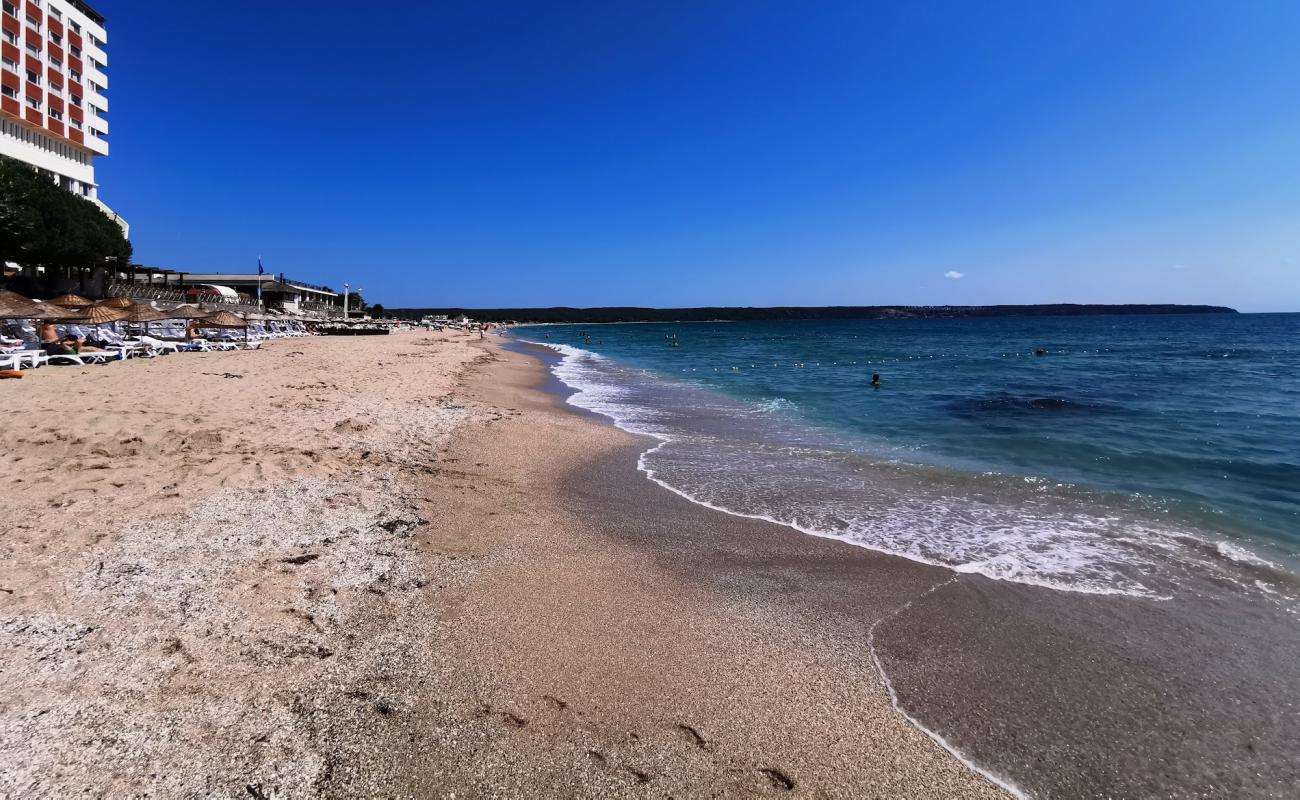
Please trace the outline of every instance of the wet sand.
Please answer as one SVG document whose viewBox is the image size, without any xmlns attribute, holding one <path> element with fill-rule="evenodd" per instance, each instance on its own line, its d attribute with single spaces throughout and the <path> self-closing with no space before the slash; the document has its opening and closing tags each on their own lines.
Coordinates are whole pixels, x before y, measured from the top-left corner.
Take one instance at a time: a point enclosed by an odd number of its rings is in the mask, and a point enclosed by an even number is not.
<svg viewBox="0 0 1300 800">
<path fill-rule="evenodd" d="M 637 441 L 565 476 L 560 491 L 612 541 L 635 546 L 666 571 L 734 600 L 790 615 L 792 642 L 814 630 L 869 663 L 873 652 L 905 712 L 970 759 L 1029 795 L 1049 797 L 1288 797 L 1300 783 L 1300 646 L 1297 622 L 1284 605 L 1262 607 L 1189 580 L 1182 595 L 1170 601 L 1073 594 L 952 573 L 777 526 L 709 511 L 655 485 L 635 469 L 636 455 L 649 444 Z"/>
</svg>

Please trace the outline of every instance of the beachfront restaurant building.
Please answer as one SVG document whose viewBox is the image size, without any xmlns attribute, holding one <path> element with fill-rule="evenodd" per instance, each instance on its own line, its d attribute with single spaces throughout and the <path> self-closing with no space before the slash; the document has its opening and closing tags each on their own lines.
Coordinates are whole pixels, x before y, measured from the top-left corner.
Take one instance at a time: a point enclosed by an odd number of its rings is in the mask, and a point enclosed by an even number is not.
<svg viewBox="0 0 1300 800">
<path fill-rule="evenodd" d="M 188 273 L 184 275 L 187 286 L 200 287 L 228 296 L 231 292 L 255 301 L 260 296 L 262 308 L 269 311 L 278 311 L 291 316 L 318 318 L 342 317 L 342 295 L 326 287 L 288 278 L 284 275 L 228 273 Z"/>
</svg>

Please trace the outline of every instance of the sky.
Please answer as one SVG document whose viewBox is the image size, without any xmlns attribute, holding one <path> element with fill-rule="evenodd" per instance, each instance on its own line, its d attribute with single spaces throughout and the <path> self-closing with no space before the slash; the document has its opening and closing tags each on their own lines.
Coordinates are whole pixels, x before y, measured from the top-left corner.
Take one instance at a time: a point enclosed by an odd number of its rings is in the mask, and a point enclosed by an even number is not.
<svg viewBox="0 0 1300 800">
<path fill-rule="evenodd" d="M 806 305 L 1168 302 L 1224 304 L 1246 311 L 1300 311 L 1300 3 L 1290 0 L 1053 3 L 710 0 L 531 2 L 524 0 L 390 3 L 90 0 L 108 18 L 110 156 L 98 162 L 101 198 L 130 221 L 137 262 L 188 271 L 255 271 L 259 255 L 269 271 L 339 289 L 345 281 L 386 306 Z"/>
</svg>

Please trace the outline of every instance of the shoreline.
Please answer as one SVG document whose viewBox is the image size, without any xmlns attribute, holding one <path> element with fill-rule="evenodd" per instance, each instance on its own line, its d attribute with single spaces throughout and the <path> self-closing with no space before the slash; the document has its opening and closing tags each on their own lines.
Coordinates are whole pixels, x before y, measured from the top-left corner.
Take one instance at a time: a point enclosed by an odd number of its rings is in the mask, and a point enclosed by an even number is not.
<svg viewBox="0 0 1300 800">
<path fill-rule="evenodd" d="M 934 730 L 955 753 L 1033 795 L 1122 796 L 1160 792 L 1200 794 L 1228 787 L 1238 796 L 1279 796 L 1300 776 L 1300 767 L 1287 754 L 1300 744 L 1300 732 L 1286 722 L 1285 700 L 1299 683 L 1294 620 L 1277 610 L 1225 599 L 1201 600 L 1194 591 L 1168 601 L 1113 595 L 1093 595 L 1005 582 L 933 566 L 948 578 L 870 625 L 867 637 L 881 643 L 880 669 L 901 700 L 899 710 L 927 731 Z M 862 556 L 920 564 L 831 538 L 814 537 L 778 523 L 761 522 L 786 536 L 818 541 L 841 562 L 842 571 L 816 573 L 828 586 L 802 585 L 803 593 L 785 593 L 780 602 L 809 604 L 837 615 L 861 615 L 865 609 L 847 604 L 857 581 L 882 568 Z M 724 573 L 751 556 L 748 542 L 710 566 Z M 1054 752 L 1061 761 L 1040 772 L 1016 767 L 1037 762 L 1043 752 Z M 670 488 L 660 488 L 693 505 L 700 505 Z M 626 483 L 619 488 L 624 497 L 638 491 Z M 806 572 L 807 564 L 787 564 L 792 571 Z M 643 483 L 659 486 L 649 475 L 636 475 Z M 698 579 L 711 580 L 710 571 L 694 571 Z M 1281 711 L 1259 711 L 1281 701 Z M 1122 699 L 1111 692 L 1114 686 L 1124 687 Z M 611 462 L 598 471 L 616 474 Z M 716 511 L 738 520 L 754 519 Z"/>
</svg>

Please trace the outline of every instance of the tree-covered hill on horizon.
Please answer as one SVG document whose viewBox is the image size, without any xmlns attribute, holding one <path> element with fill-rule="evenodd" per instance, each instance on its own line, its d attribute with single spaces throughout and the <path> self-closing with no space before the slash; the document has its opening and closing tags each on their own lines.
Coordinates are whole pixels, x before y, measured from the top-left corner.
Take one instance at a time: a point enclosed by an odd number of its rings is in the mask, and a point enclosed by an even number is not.
<svg viewBox="0 0 1300 800">
<path fill-rule="evenodd" d="M 1093 304 L 1044 304 L 1038 305 L 950 306 L 838 306 L 816 307 L 714 307 L 680 308 L 606 307 L 588 308 L 555 307 L 547 308 L 390 308 L 385 311 L 386 316 L 411 319 L 442 315 L 453 317 L 463 314 L 473 319 L 488 322 L 579 323 L 793 320 L 952 318 L 1023 316 L 1054 316 L 1239 313 L 1233 308 L 1205 305 L 1146 304 L 1097 305 Z"/>
</svg>

